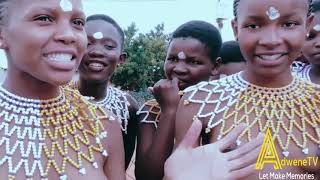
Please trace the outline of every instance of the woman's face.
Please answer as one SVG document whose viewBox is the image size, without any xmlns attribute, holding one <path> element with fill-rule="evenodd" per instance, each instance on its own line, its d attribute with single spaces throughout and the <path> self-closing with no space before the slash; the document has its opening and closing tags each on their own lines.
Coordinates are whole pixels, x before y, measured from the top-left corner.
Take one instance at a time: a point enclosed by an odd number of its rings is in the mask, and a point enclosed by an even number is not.
<svg viewBox="0 0 320 180">
<path fill-rule="evenodd" d="M 242 53 L 247 62 L 247 70 L 254 74 L 259 75 L 259 77 L 275 77 L 283 73 L 290 73 L 290 66 L 293 60 L 297 58 L 300 53 L 306 35 L 307 13 L 308 5 L 306 0 L 280 0 L 241 0 L 238 9 L 238 20 L 233 22 L 234 31 L 240 45 Z"/>
<path fill-rule="evenodd" d="M 303 54 L 311 64 L 312 64 L 319 67 L 320 65 L 320 12 L 318 12 L 314 14 L 314 17 L 310 25 L 310 29 L 307 36 L 306 41 L 303 46 Z"/>
<path fill-rule="evenodd" d="M 171 79 L 175 77 L 178 78 L 179 82 L 178 84 L 180 91 L 192 85 L 194 85 L 202 81 L 207 81 L 213 73 L 215 67 L 210 58 L 208 48 L 202 43 L 198 40 L 193 38 L 174 38 L 170 43 L 167 53 L 167 55 L 164 66 L 164 70 L 168 79 Z M 182 54 L 184 57 L 180 57 Z"/>
<path fill-rule="evenodd" d="M 6 52 L 8 60 L 8 73 L 14 72 L 13 75 L 24 75 L 20 77 L 29 78 L 54 85 L 59 85 L 64 84 L 71 80 L 81 60 L 86 48 L 87 40 L 84 27 L 85 17 L 82 6 L 81 0 L 18 0 L 10 3 L 8 14 L 8 19 L 2 28 L 1 39 L 2 47 Z"/>
<path fill-rule="evenodd" d="M 86 23 L 86 30 L 88 39 L 88 43 L 87 50 L 83 58 L 79 68 L 80 79 L 92 82 L 101 82 L 106 83 L 111 77 L 115 70 L 118 63 L 123 60 L 124 56 L 121 49 L 122 39 L 120 34 L 114 25 L 110 23 L 103 20 L 91 20 Z"/>
</svg>

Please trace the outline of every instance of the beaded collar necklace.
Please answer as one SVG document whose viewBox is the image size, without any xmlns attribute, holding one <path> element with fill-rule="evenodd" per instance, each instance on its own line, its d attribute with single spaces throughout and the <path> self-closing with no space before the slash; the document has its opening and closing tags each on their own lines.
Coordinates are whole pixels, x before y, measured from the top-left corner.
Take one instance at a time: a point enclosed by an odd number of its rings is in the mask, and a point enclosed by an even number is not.
<svg viewBox="0 0 320 180">
<path fill-rule="evenodd" d="M 274 138 L 277 141 L 285 156 L 289 156 L 289 144 L 293 143 L 300 148 L 305 155 L 309 153 L 308 144 L 310 141 L 320 146 L 320 86 L 296 78 L 287 86 L 280 88 L 267 88 L 254 85 L 246 81 L 241 77 L 241 73 L 239 73 L 216 81 L 204 82 L 192 87 L 186 89 L 185 92 L 191 93 L 187 100 L 183 103 L 187 105 L 191 103 L 200 105 L 198 112 L 194 118 L 200 120 L 209 118 L 206 130 L 206 134 L 210 132 L 212 128 L 221 125 L 218 139 L 220 139 L 231 131 L 237 125 L 241 123 L 246 123 L 247 127 L 238 138 L 237 144 L 241 143 L 240 139 L 246 137 L 249 141 L 253 138 L 252 129 L 258 127 L 258 132 L 266 132 L 266 128 L 270 128 Z M 202 97 L 206 95 L 203 99 L 197 98 L 200 92 Z M 286 137 L 280 136 L 280 132 L 284 132 Z M 315 133 L 307 131 L 313 128 Z M 208 107 L 214 108 L 208 112 Z M 302 139 L 297 138 L 302 135 Z M 213 96 L 219 98 L 212 98 Z"/>
<path fill-rule="evenodd" d="M 58 97 L 47 100 L 43 100 L 29 99 L 12 94 L 2 87 L 0 87 L 0 120 L 0 133 L 4 135 L 0 139 L 0 148 L 5 149 L 5 154 L 0 157 L 0 166 L 6 166 L 9 174 L 7 179 L 14 179 L 20 171 L 25 171 L 25 179 L 31 179 L 39 175 L 41 179 L 48 179 L 48 172 L 56 172 L 59 176 L 60 180 L 67 180 L 67 175 L 66 166 L 76 168 L 80 174 L 86 174 L 85 163 L 91 163 L 94 168 L 98 168 L 95 156 L 100 153 L 105 157 L 109 156 L 100 141 L 108 136 L 99 118 L 107 118 L 107 113 L 102 117 L 96 117 L 97 112 L 103 113 L 103 111 L 97 107 L 89 105 L 85 99 L 81 98 L 80 94 L 72 90 L 61 89 Z M 17 156 L 21 158 L 18 161 L 14 160 Z M 73 156 L 77 157 L 74 160 Z"/>
<path fill-rule="evenodd" d="M 129 108 L 130 104 L 126 97 L 126 93 L 125 93 L 115 87 L 109 86 L 107 88 L 107 94 L 103 99 L 99 101 L 95 101 L 93 97 L 89 97 L 90 101 L 93 105 L 97 105 L 103 107 L 109 111 L 115 114 L 121 122 L 121 128 L 123 132 L 127 133 L 127 128 L 129 116 Z M 78 89 L 79 85 L 77 81 L 72 81 L 67 85 L 73 89 Z"/>
</svg>

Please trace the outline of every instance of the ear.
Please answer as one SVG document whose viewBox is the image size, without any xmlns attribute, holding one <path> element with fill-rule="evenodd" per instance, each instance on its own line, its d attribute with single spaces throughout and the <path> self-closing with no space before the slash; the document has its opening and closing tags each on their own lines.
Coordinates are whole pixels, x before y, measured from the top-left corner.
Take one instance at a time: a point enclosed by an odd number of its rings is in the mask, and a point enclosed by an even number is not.
<svg viewBox="0 0 320 180">
<path fill-rule="evenodd" d="M 3 26 L 0 26 L 0 49 L 7 49 L 8 47 L 7 43 L 6 42 L 5 36 L 4 33 L 5 35 L 5 30 Z"/>
<path fill-rule="evenodd" d="M 211 80 L 219 79 L 220 73 L 221 57 L 217 57 L 211 69 L 210 81 Z"/>
<path fill-rule="evenodd" d="M 238 24 L 236 20 L 234 18 L 231 22 L 231 25 L 233 30 L 234 36 L 237 42 L 238 40 Z"/>
<path fill-rule="evenodd" d="M 121 65 L 125 63 L 126 62 L 127 54 L 123 52 L 121 55 L 120 55 L 118 64 Z"/>
<path fill-rule="evenodd" d="M 312 14 L 307 18 L 306 23 L 306 32 L 309 33 L 312 27 L 311 28 L 311 24 L 314 18 L 314 14 Z"/>
</svg>

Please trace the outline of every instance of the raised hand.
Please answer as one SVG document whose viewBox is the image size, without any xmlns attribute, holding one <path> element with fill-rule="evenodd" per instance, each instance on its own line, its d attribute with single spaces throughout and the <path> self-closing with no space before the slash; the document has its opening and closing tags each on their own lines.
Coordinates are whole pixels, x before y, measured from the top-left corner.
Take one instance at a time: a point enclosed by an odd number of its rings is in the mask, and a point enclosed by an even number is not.
<svg viewBox="0 0 320 180">
<path fill-rule="evenodd" d="M 173 80 L 166 79 L 162 79 L 157 82 L 153 87 L 149 88 L 149 91 L 153 94 L 160 106 L 162 112 L 166 112 L 166 110 L 169 110 L 176 109 L 179 103 L 180 99 L 178 83 L 178 79 L 176 78 L 171 79 Z"/>
<path fill-rule="evenodd" d="M 255 139 L 231 151 L 224 153 L 228 148 L 235 144 L 237 138 L 246 127 L 243 125 L 239 125 L 225 137 L 219 141 L 212 144 L 210 144 L 193 148 L 197 141 L 201 132 L 202 126 L 201 121 L 197 120 L 193 122 L 193 123 L 183 139 L 174 152 L 168 159 L 165 164 L 165 180 L 192 180 L 196 179 L 207 180 L 231 180 L 243 178 L 255 172 L 254 166 L 259 153 L 260 147 L 263 141 L 263 135 L 260 135 Z"/>
</svg>

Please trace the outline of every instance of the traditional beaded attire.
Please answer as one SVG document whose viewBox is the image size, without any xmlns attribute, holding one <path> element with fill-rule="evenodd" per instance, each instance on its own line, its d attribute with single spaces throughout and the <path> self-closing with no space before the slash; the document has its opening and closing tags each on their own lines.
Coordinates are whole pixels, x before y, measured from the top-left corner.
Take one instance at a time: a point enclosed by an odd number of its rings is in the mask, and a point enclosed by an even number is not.
<svg viewBox="0 0 320 180">
<path fill-rule="evenodd" d="M 292 69 L 291 67 L 292 73 L 293 75 L 304 80 L 312 82 L 311 81 L 310 75 L 311 65 L 300 62 L 294 62 L 292 65 Z"/>
<path fill-rule="evenodd" d="M 216 81 L 202 82 L 195 86 L 189 87 L 184 92 L 189 94 L 184 102 L 185 105 L 192 104 L 196 104 L 199 109 L 193 119 L 208 120 L 206 131 L 208 134 L 214 127 L 220 126 L 219 134 L 216 138 L 220 139 L 226 135 L 237 125 L 241 123 L 246 123 L 247 127 L 238 138 L 237 144 L 241 144 L 241 139 L 245 138 L 249 141 L 258 134 L 252 134 L 252 129 L 257 128 L 258 132 L 266 132 L 266 128 L 270 128 L 274 138 L 278 143 L 286 158 L 289 154 L 289 144 L 293 143 L 301 149 L 304 154 L 308 154 L 308 143 L 314 143 L 318 146 L 320 142 L 320 86 L 294 77 L 292 82 L 287 86 L 280 88 L 267 88 L 254 85 L 246 81 L 241 76 L 241 72 Z M 315 130 L 309 132 L 307 129 Z M 297 138 L 298 135 L 301 139 Z"/>
<path fill-rule="evenodd" d="M 160 118 L 161 112 L 160 106 L 156 100 L 157 99 L 153 99 L 146 102 L 141 106 L 137 112 L 137 115 L 144 115 L 142 121 L 141 119 L 140 123 L 146 123 L 153 124 L 156 129 Z M 153 116 L 155 116 L 155 119 L 152 121 L 148 120 L 148 117 L 152 115 Z"/>
<path fill-rule="evenodd" d="M 104 107 L 107 110 L 115 114 L 121 122 L 121 127 L 122 131 L 126 133 L 127 131 L 128 122 L 129 116 L 129 108 L 130 104 L 126 97 L 127 95 L 126 93 L 112 86 L 108 86 L 107 89 L 107 93 L 106 97 L 102 100 L 98 101 L 89 101 L 96 105 Z M 68 86 L 74 89 L 78 89 L 78 85 L 76 82 L 72 81 Z"/>
<path fill-rule="evenodd" d="M 61 88 L 59 97 L 48 100 L 39 100 L 29 99 L 12 94 L 2 87 L 0 87 L 0 135 L 0 148 L 5 150 L 4 154 L 0 154 L 0 167 L 8 170 L 8 177 L 4 179 L 14 179 L 18 174 L 21 179 L 21 172 L 25 172 L 25 179 L 39 178 L 44 179 L 48 179 L 48 174 L 54 172 L 59 175 L 60 180 L 66 180 L 67 176 L 66 166 L 76 168 L 80 174 L 86 174 L 86 169 L 83 167 L 89 163 L 95 168 L 99 168 L 96 159 L 97 155 L 107 157 L 108 155 L 107 150 L 102 147 L 101 140 L 107 137 L 107 133 L 104 128 L 101 120 L 109 118 L 103 109 L 92 105 L 76 91 L 68 89 Z"/>
</svg>

